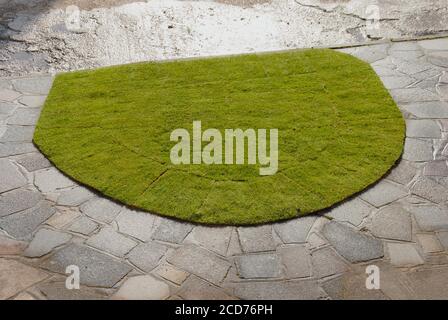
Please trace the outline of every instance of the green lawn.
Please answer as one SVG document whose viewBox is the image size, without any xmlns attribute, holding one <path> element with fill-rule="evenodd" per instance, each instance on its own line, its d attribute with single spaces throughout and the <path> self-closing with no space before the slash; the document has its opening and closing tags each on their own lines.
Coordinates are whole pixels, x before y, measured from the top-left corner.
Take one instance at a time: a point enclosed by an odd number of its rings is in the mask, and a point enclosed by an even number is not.
<svg viewBox="0 0 448 320">
<path fill-rule="evenodd" d="M 128 205 L 163 215 L 197 222 L 215 224 L 254 224 L 290 218 L 311 213 L 329 207 L 362 190 L 382 177 L 394 164 L 402 152 L 405 126 L 400 112 L 379 79 L 369 65 L 351 56 L 329 50 L 308 50 L 274 54 L 248 55 L 158 63 L 140 63 L 58 75 L 44 107 L 33 140 L 43 153 L 61 170 L 74 179 Z M 278 129 L 279 157 L 277 174 L 260 177 L 259 165 L 193 164 L 172 165 L 169 151 L 177 143 L 170 141 L 170 133 L 177 128 L 185 128 L 192 133 L 192 122 L 200 119 L 203 128 L 230 129 Z"/>
</svg>

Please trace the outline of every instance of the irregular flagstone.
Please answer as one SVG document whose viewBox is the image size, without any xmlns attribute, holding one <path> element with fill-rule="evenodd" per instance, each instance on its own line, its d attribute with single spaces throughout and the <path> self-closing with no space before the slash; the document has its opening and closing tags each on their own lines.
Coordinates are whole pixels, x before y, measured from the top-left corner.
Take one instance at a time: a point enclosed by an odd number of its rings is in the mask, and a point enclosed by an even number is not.
<svg viewBox="0 0 448 320">
<path fill-rule="evenodd" d="M 337 274 L 340 274 L 348 271 L 348 268 L 344 261 L 330 248 L 326 247 L 313 252 L 312 253 L 312 261 L 313 269 L 315 274 L 318 278 L 322 278 Z"/>
<path fill-rule="evenodd" d="M 401 160 L 399 164 L 393 169 L 387 177 L 387 179 L 404 185 L 408 184 L 413 179 L 416 174 L 417 168 L 413 166 L 411 162 L 405 160 Z"/>
<path fill-rule="evenodd" d="M 440 160 L 436 161 L 432 161 L 427 164 L 424 168 L 423 173 L 426 176 L 448 176 L 448 165 L 447 161 L 443 160 Z"/>
<path fill-rule="evenodd" d="M 239 237 L 235 228 L 232 232 L 227 252 L 227 256 L 231 256 L 238 255 L 242 253 L 242 250 L 240 244 Z"/>
<path fill-rule="evenodd" d="M 359 47 L 351 54 L 358 58 L 368 63 L 372 63 L 376 61 L 381 60 L 387 57 L 387 53 L 385 49 L 382 45 L 378 46 L 373 46 Z"/>
<path fill-rule="evenodd" d="M 236 258 L 236 264 L 238 271 L 239 277 L 249 279 L 262 278 L 275 278 L 280 277 L 281 273 L 281 266 L 280 261 L 277 254 L 267 254 L 263 253 L 261 254 L 253 254 L 240 256 Z"/>
<path fill-rule="evenodd" d="M 241 245 L 243 252 L 253 252 L 270 251 L 275 250 L 276 247 L 272 233 L 272 229 L 271 225 L 262 225 L 264 226 L 246 227 L 241 227 L 237 229 Z"/>
<path fill-rule="evenodd" d="M 155 220 L 154 215 L 138 211 L 136 211 L 125 208 L 120 213 L 116 219 L 117 225 L 118 223 L 118 228 L 121 233 L 127 234 L 142 241 L 149 241 L 151 238 L 153 225 Z"/>
<path fill-rule="evenodd" d="M 30 153 L 32 154 L 25 155 L 16 160 L 17 162 L 18 163 L 27 169 L 27 171 L 31 172 L 42 169 L 47 168 L 51 166 L 51 164 L 42 154 L 38 153 Z"/>
<path fill-rule="evenodd" d="M 24 93 L 28 93 L 38 95 L 43 95 L 47 94 L 50 90 L 53 80 L 53 78 L 49 76 L 44 76 L 46 77 L 40 76 L 42 77 L 28 78 L 24 78 L 12 80 L 13 85 L 16 90 Z"/>
<path fill-rule="evenodd" d="M 409 208 L 410 211 L 414 216 L 418 225 L 422 231 L 435 231 L 444 229 L 448 229 L 448 210 L 432 205 L 425 205 L 421 206 L 413 206 Z"/>
<path fill-rule="evenodd" d="M 46 169 L 40 170 L 35 172 L 34 182 L 38 189 L 45 193 L 54 192 L 60 189 L 69 188 L 67 187 L 73 186 L 74 183 L 55 168 Z"/>
<path fill-rule="evenodd" d="M 5 102 L 0 102 L 0 115 L 9 115 L 13 113 L 18 107 L 19 106 L 15 103 Z"/>
<path fill-rule="evenodd" d="M 307 237 L 310 230 L 313 225 L 318 218 L 314 216 L 306 216 L 286 221 L 288 222 L 278 223 L 274 224 L 274 228 L 277 233 L 281 239 L 285 244 L 294 243 L 302 243 L 306 242 Z"/>
<path fill-rule="evenodd" d="M 44 223 L 48 225 L 58 229 L 61 229 L 67 225 L 71 222 L 81 214 L 77 208 L 70 208 L 56 207 L 56 213 Z"/>
<path fill-rule="evenodd" d="M 34 127 L 30 126 L 29 126 L 8 125 L 6 131 L 0 138 L 0 142 L 31 142 L 32 140 L 33 135 L 34 131 Z"/>
<path fill-rule="evenodd" d="M 448 52 L 444 51 L 441 51 L 437 52 L 432 52 L 428 54 L 428 60 L 433 64 L 440 67 L 447 68 L 448 68 Z"/>
<path fill-rule="evenodd" d="M 174 254 L 167 258 L 168 262 L 182 269 L 198 276 L 214 284 L 219 284 L 225 277 L 230 267 L 230 265 L 228 261 L 217 256 L 206 250 L 196 246 L 186 245 L 174 251 Z"/>
<path fill-rule="evenodd" d="M 438 84 L 436 88 L 437 93 L 438 93 L 442 100 L 447 101 L 448 101 L 448 85 L 442 85 Z"/>
<path fill-rule="evenodd" d="M 406 105 L 401 106 L 403 109 L 419 118 L 435 118 L 433 119 L 442 118 L 448 118 L 448 103 L 440 101 L 433 101 L 431 102 L 427 102 L 413 103 Z"/>
<path fill-rule="evenodd" d="M 21 93 L 8 89 L 0 89 L 0 100 L 2 101 L 6 101 L 11 102 L 15 100 L 21 96 Z"/>
<path fill-rule="evenodd" d="M 386 300 L 388 299 L 381 290 L 368 290 L 366 287 L 366 274 L 361 274 L 347 273 L 339 277 L 329 280 L 322 285 L 323 289 L 327 293 L 329 297 L 335 300 Z"/>
<path fill-rule="evenodd" d="M 24 253 L 25 256 L 34 258 L 43 256 L 51 251 L 56 248 L 66 243 L 71 240 L 72 236 L 66 233 L 49 229 L 42 228 L 38 231 Z"/>
<path fill-rule="evenodd" d="M 432 234 L 417 234 L 417 239 L 425 254 L 438 252 L 443 251 L 443 248 L 441 244 L 436 235 Z"/>
<path fill-rule="evenodd" d="M 79 266 L 80 272 L 80 283 L 90 286 L 105 287 L 109 288 L 112 287 L 133 269 L 127 264 L 118 261 L 105 254 L 96 251 L 87 247 L 82 246 L 75 244 L 73 244 L 58 251 L 40 266 L 44 268 L 57 273 L 65 274 L 66 268 L 71 265 Z"/>
<path fill-rule="evenodd" d="M 416 249 L 415 245 L 406 243 L 388 243 L 387 248 L 389 255 L 390 260 L 392 265 L 403 267 L 410 267 L 422 264 L 424 263 L 424 261 Z"/>
<path fill-rule="evenodd" d="M 0 159 L 0 193 L 2 193 L 14 189 L 19 188 L 27 184 L 27 180 L 25 178 L 20 172 L 18 168 L 7 159 Z"/>
<path fill-rule="evenodd" d="M 403 159 L 411 161 L 428 161 L 433 160 L 433 147 L 431 141 L 412 138 L 406 138 L 405 143 L 403 155 Z"/>
<path fill-rule="evenodd" d="M 380 207 L 386 204 L 390 203 L 407 195 L 407 192 L 400 186 L 386 180 L 383 180 L 370 189 L 363 193 L 359 196 L 364 200 L 376 207 Z"/>
<path fill-rule="evenodd" d="M 423 102 L 430 101 L 438 101 L 439 99 L 437 95 L 429 91 L 419 88 L 407 88 L 403 89 L 394 89 L 390 91 L 392 96 L 397 103 Z"/>
<path fill-rule="evenodd" d="M 205 248 L 215 252 L 223 256 L 226 255 L 230 240 L 232 232 L 232 227 L 210 227 L 196 226 L 190 233 L 185 240 L 184 243 L 192 243 L 197 244 Z"/>
<path fill-rule="evenodd" d="M 412 78 L 408 76 L 384 76 L 386 77 L 381 77 L 381 79 L 385 87 L 390 90 L 393 89 L 405 88 L 415 82 L 415 79 Z"/>
<path fill-rule="evenodd" d="M 301 245 L 294 245 L 280 248 L 279 252 L 281 260 L 286 269 L 286 276 L 289 278 L 300 278 L 307 277 L 311 276 L 311 255 L 305 246 Z"/>
<path fill-rule="evenodd" d="M 448 200 L 448 195 L 447 188 L 430 178 L 424 178 L 417 180 L 411 189 L 412 194 L 414 194 L 431 201 L 437 203 L 442 203 Z"/>
<path fill-rule="evenodd" d="M 25 301 L 37 300 L 33 297 L 33 296 L 26 292 L 21 292 L 23 293 L 19 293 L 16 297 L 15 295 L 14 300 Z"/>
<path fill-rule="evenodd" d="M 120 213 L 121 207 L 109 200 L 100 198 L 94 198 L 83 204 L 80 209 L 84 213 L 88 216 L 96 220 L 107 223 L 111 223 L 116 217 Z"/>
<path fill-rule="evenodd" d="M 0 217 L 6 216 L 35 206 L 39 201 L 43 200 L 43 196 L 39 192 L 33 191 L 26 189 L 16 189 L 11 191 L 0 194 Z"/>
<path fill-rule="evenodd" d="M 148 242 L 150 243 L 141 244 L 134 248 L 127 256 L 130 262 L 139 268 L 147 272 L 149 272 L 155 268 L 159 263 L 162 258 L 166 253 L 168 249 L 167 247 L 158 243 L 154 242 Z"/>
<path fill-rule="evenodd" d="M 17 109 L 16 109 L 13 115 L 8 119 L 7 123 L 11 125 L 35 125 L 38 119 L 40 114 L 40 110 L 39 109 L 19 108 Z"/>
<path fill-rule="evenodd" d="M 88 218 L 83 216 L 73 222 L 68 229 L 69 231 L 82 234 L 85 235 L 89 235 L 93 233 L 94 231 L 98 229 L 99 226 L 100 225 Z"/>
<path fill-rule="evenodd" d="M 170 219 L 160 218 L 159 222 L 160 221 L 153 234 L 153 239 L 172 243 L 181 243 L 186 237 L 189 232 L 193 229 L 193 225 L 189 223 L 180 222 Z"/>
<path fill-rule="evenodd" d="M 232 300 L 236 298 L 234 298 L 228 294 L 221 288 L 215 286 L 195 276 L 190 276 L 184 283 L 181 288 L 176 294 L 186 300 Z"/>
<path fill-rule="evenodd" d="M 391 51 L 390 53 L 390 57 L 395 57 L 400 59 L 409 61 L 411 63 L 414 61 L 419 61 L 418 59 L 424 56 L 423 52 L 422 52 L 419 50 L 410 50 L 400 51 L 396 50 L 398 51 Z"/>
<path fill-rule="evenodd" d="M 380 210 L 373 216 L 370 229 L 375 236 L 382 238 L 406 241 L 412 241 L 412 224 L 410 214 L 402 206 L 398 205 L 391 205 L 385 207 Z"/>
<path fill-rule="evenodd" d="M 436 122 L 432 120 L 406 120 L 406 134 L 408 137 L 412 137 L 435 138 L 441 138 L 441 132 L 440 128 Z"/>
<path fill-rule="evenodd" d="M 150 275 L 145 275 L 139 276 L 132 277 L 126 280 L 117 292 L 113 295 L 112 299 L 117 300 L 162 300 L 168 298 L 170 295 L 170 289 L 168 285 L 164 282 L 155 278 Z"/>
<path fill-rule="evenodd" d="M 443 38 L 441 39 L 437 39 L 423 40 L 418 42 L 419 45 L 423 48 L 427 50 L 448 50 L 448 40 Z"/>
<path fill-rule="evenodd" d="M 54 214 L 55 210 L 48 201 L 41 201 L 37 206 L 2 218 L 0 218 L 0 228 L 6 231 L 7 233 L 15 238 L 22 239 L 29 238 L 34 230 L 41 224 Z"/>
<path fill-rule="evenodd" d="M 7 237 L 1 234 L 0 235 L 0 255 L 21 255 L 27 246 L 27 243 L 25 242 L 15 240 Z"/>
<path fill-rule="evenodd" d="M 352 225 L 356 226 L 360 225 L 364 218 L 368 216 L 372 209 L 371 207 L 361 200 L 357 198 L 353 199 L 338 205 L 326 214 L 325 215 L 334 219 L 338 221 L 342 221 L 351 223 Z"/>
<path fill-rule="evenodd" d="M 375 259 L 380 258 L 384 255 L 382 242 L 370 236 L 361 233 L 343 224 L 331 221 L 323 226 L 323 234 L 325 237 L 341 256 L 353 263 L 372 260 Z"/>
<path fill-rule="evenodd" d="M 436 233 L 437 237 L 445 250 L 448 250 L 448 231 L 441 231 Z"/>
<path fill-rule="evenodd" d="M 68 206 L 78 206 L 82 204 L 88 200 L 94 197 L 94 194 L 86 188 L 78 186 L 77 187 L 61 192 L 60 196 L 58 197 L 57 202 L 59 205 Z"/>
<path fill-rule="evenodd" d="M 409 283 L 415 293 L 416 299 L 441 299 L 446 300 L 448 297 L 448 268 L 444 267 L 445 268 L 430 269 L 418 270 L 413 272 L 409 272 L 407 275 L 410 279 Z"/>
<path fill-rule="evenodd" d="M 100 250 L 108 252 L 116 256 L 121 257 L 125 256 L 132 248 L 136 247 L 138 243 L 118 233 L 110 227 L 105 227 L 96 234 L 89 238 L 86 242 L 87 245 L 94 247 Z"/>
<path fill-rule="evenodd" d="M 15 142 L 9 143 L 11 142 L 8 142 L 4 143 L 0 143 L 0 157 L 4 157 L 9 156 L 23 154 L 31 152 L 36 151 L 36 149 L 32 143 L 25 143 Z"/>
<path fill-rule="evenodd" d="M 15 295 L 30 286 L 43 280 L 49 276 L 46 273 L 42 271 L 13 260 L 9 260 L 0 258 L 0 300 L 5 300 Z"/>
<path fill-rule="evenodd" d="M 37 290 L 44 296 L 49 300 L 102 300 L 107 299 L 108 295 L 104 290 L 82 286 L 78 289 L 71 290 L 66 288 L 66 284 L 65 281 L 52 281 L 48 282 L 42 283 L 37 286 Z"/>
<path fill-rule="evenodd" d="M 23 96 L 18 100 L 21 104 L 31 108 L 38 108 L 44 105 L 46 98 L 47 97 L 43 95 L 41 96 L 39 95 L 35 96 L 31 96 L 27 95 L 29 96 Z"/>
<path fill-rule="evenodd" d="M 322 294 L 319 289 L 316 281 L 312 280 L 292 280 L 290 281 L 276 281 L 250 282 L 234 284 L 234 294 L 241 299 L 254 300 L 312 300 L 321 298 Z"/>
<path fill-rule="evenodd" d="M 166 263 L 160 266 L 155 270 L 156 274 L 165 279 L 178 285 L 180 285 L 186 280 L 189 275 L 190 274 L 182 270 L 180 270 Z M 196 278 L 197 277 L 192 276 L 192 277 Z"/>
</svg>

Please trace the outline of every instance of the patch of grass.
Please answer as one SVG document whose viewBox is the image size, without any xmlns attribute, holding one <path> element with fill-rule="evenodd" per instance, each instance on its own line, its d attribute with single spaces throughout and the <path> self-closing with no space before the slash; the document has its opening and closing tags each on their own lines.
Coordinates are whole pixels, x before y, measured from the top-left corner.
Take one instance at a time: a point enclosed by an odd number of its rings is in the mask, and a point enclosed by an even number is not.
<svg viewBox="0 0 448 320">
<path fill-rule="evenodd" d="M 140 63 L 58 75 L 44 107 L 33 140 L 43 153 L 61 170 L 76 180 L 126 204 L 163 215 L 197 222 L 215 224 L 254 224 L 290 218 L 311 213 L 329 207 L 362 190 L 382 177 L 401 155 L 404 137 L 404 121 L 393 100 L 369 65 L 351 56 L 329 50 L 307 50 L 273 54 L 249 55 L 158 63 Z M 175 143 L 170 141 L 170 133 L 177 128 L 186 128 L 191 133 L 194 120 L 202 120 L 202 128 L 233 129 L 277 128 L 279 133 L 279 171 L 273 176 L 259 176 L 258 165 L 171 165 L 170 151 Z"/>
</svg>

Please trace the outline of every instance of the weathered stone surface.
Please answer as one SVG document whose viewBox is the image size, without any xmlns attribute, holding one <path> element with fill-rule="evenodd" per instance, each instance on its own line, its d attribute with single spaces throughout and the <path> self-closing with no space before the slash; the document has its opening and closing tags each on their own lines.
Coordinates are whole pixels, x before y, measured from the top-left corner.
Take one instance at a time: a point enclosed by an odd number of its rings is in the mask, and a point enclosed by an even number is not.
<svg viewBox="0 0 448 320">
<path fill-rule="evenodd" d="M 426 254 L 430 253 L 434 253 L 438 252 L 443 251 L 443 248 L 441 244 L 436 235 L 432 234 L 416 234 L 418 241 L 422 248 L 424 253 Z"/>
<path fill-rule="evenodd" d="M 88 239 L 86 243 L 88 245 L 96 248 L 110 253 L 116 256 L 122 257 L 128 253 L 131 249 L 137 246 L 137 242 L 134 241 L 118 233 L 109 227 L 105 227 L 99 232 Z"/>
<path fill-rule="evenodd" d="M 78 266 L 81 271 L 80 274 L 80 283 L 90 286 L 107 287 L 112 287 L 128 273 L 131 271 L 131 267 L 124 263 L 115 260 L 106 254 L 100 253 L 90 248 L 74 244 L 62 249 L 57 252 L 42 264 L 42 267 L 51 271 L 64 274 L 67 266 L 74 265 Z"/>
<path fill-rule="evenodd" d="M 31 172 L 42 169 L 47 168 L 51 166 L 50 162 L 41 154 L 39 153 L 32 153 L 21 157 L 16 161 L 26 169 L 27 169 L 27 171 Z"/>
<path fill-rule="evenodd" d="M 277 233 L 283 242 L 287 244 L 292 243 L 304 243 L 310 230 L 317 218 L 313 216 L 306 216 L 291 220 L 286 222 L 274 224 L 274 228 Z"/>
<path fill-rule="evenodd" d="M 46 224 L 55 228 L 60 229 L 61 229 L 67 225 L 75 219 L 81 214 L 77 208 L 71 208 L 57 207 L 56 209 L 56 213 L 50 218 L 46 221 Z"/>
<path fill-rule="evenodd" d="M 120 206 L 106 199 L 94 198 L 85 203 L 81 207 L 81 211 L 90 217 L 94 219 L 102 222 L 109 223 L 113 221 L 121 210 Z"/>
<path fill-rule="evenodd" d="M 231 234 L 231 238 L 230 239 L 228 248 L 227 252 L 227 256 L 232 256 L 241 254 L 242 252 L 241 245 L 240 247 L 239 237 L 237 233 L 236 229 L 234 229 Z"/>
<path fill-rule="evenodd" d="M 411 161 L 428 161 L 433 160 L 433 147 L 431 141 L 412 138 L 406 138 L 405 143 L 403 155 L 403 159 Z"/>
<path fill-rule="evenodd" d="M 188 300 L 230 300 L 235 299 L 228 294 L 222 289 L 218 287 L 212 285 L 204 281 L 199 278 L 194 276 L 190 276 L 185 282 L 177 293 L 181 298 Z"/>
<path fill-rule="evenodd" d="M 381 290 L 368 290 L 365 285 L 366 281 L 366 275 L 365 273 L 361 275 L 351 273 L 347 273 L 339 277 L 329 280 L 322 285 L 323 288 L 330 298 L 337 300 L 386 300 L 387 298 Z"/>
<path fill-rule="evenodd" d="M 447 210 L 436 206 L 428 205 L 422 206 L 413 206 L 409 208 L 410 212 L 413 213 L 418 225 L 422 231 L 435 231 L 439 230 L 448 229 L 448 214 Z"/>
<path fill-rule="evenodd" d="M 7 102 L 0 102 L 0 115 L 9 115 L 13 113 L 18 107 L 19 106 L 15 103 Z"/>
<path fill-rule="evenodd" d="M 181 243 L 192 229 L 193 225 L 168 219 L 162 218 L 159 224 L 155 230 L 153 234 L 153 239 L 173 243 Z"/>
<path fill-rule="evenodd" d="M 329 222 L 323 226 L 323 234 L 341 256 L 353 263 L 372 260 L 382 257 L 384 255 L 382 242 L 370 236 L 361 233 L 343 224 L 335 222 Z"/>
<path fill-rule="evenodd" d="M 415 175 L 417 170 L 411 163 L 411 162 L 404 160 L 402 160 L 391 172 L 387 177 L 389 180 L 405 185 L 409 183 L 413 178 Z"/>
<path fill-rule="evenodd" d="M 448 105 L 446 102 L 436 101 L 428 102 L 413 103 L 406 105 L 402 106 L 403 109 L 419 118 L 435 118 L 433 119 L 440 118 L 448 118 Z"/>
<path fill-rule="evenodd" d="M 406 120 L 406 135 L 409 137 L 435 138 L 441 138 L 441 132 L 440 128 L 436 122 L 432 120 Z"/>
<path fill-rule="evenodd" d="M 427 164 L 424 168 L 423 173 L 426 176 L 448 176 L 448 165 L 447 161 L 443 160 L 440 160 L 436 161 L 432 161 Z"/>
<path fill-rule="evenodd" d="M 286 276 L 289 278 L 300 278 L 307 277 L 311 276 L 311 257 L 310 253 L 305 246 L 301 245 L 293 245 L 280 248 L 279 252 L 281 260 L 286 269 Z"/>
<path fill-rule="evenodd" d="M 43 280 L 47 277 L 47 274 L 44 272 L 35 268 L 30 267 L 17 261 L 4 259 L 0 258 L 0 300 L 4 300 L 9 298 L 15 295 L 21 291 L 34 284 Z"/>
<path fill-rule="evenodd" d="M 15 240 L 7 237 L 1 234 L 0 235 L 0 255 L 21 255 L 28 244 L 25 242 Z"/>
<path fill-rule="evenodd" d="M 24 93 L 28 93 L 38 95 L 43 95 L 48 94 L 51 87 L 53 81 L 53 77 L 44 77 L 40 77 L 32 78 L 25 78 L 17 79 L 12 81 L 13 85 L 16 90 Z"/>
<path fill-rule="evenodd" d="M 36 151 L 36 150 L 32 143 L 11 142 L 7 142 L 5 143 L 0 143 L 0 157 L 4 157 L 13 155 L 17 155 L 26 153 Z"/>
<path fill-rule="evenodd" d="M 441 231 L 436 233 L 437 237 L 445 250 L 448 250 L 448 231 Z"/>
<path fill-rule="evenodd" d="M 439 84 L 436 86 L 436 90 L 437 94 L 441 97 L 441 100 L 446 101 L 448 101 L 448 85 L 443 85 Z"/>
<path fill-rule="evenodd" d="M 443 268 L 420 270 L 413 272 L 408 273 L 409 281 L 411 285 L 417 299 L 439 299 L 446 300 L 448 297 L 448 268 Z"/>
<path fill-rule="evenodd" d="M 88 200 L 94 197 L 94 194 L 86 188 L 77 186 L 77 187 L 61 192 L 60 196 L 58 197 L 57 202 L 59 205 L 70 206 L 77 206 L 82 204 Z"/>
<path fill-rule="evenodd" d="M 167 261 L 176 266 L 182 269 L 198 276 L 212 283 L 217 284 L 223 280 L 227 273 L 230 266 L 229 262 L 217 256 L 206 250 L 196 246 L 186 245 L 176 250 L 172 256 L 168 257 Z"/>
<path fill-rule="evenodd" d="M 383 76 L 385 77 L 381 77 L 381 79 L 385 87 L 390 90 L 393 89 L 405 88 L 415 82 L 415 80 L 408 76 Z"/>
<path fill-rule="evenodd" d="M 41 201 L 37 206 L 2 218 L 0 218 L 0 227 L 13 237 L 22 239 L 29 238 L 34 230 L 42 223 L 54 214 L 55 210 L 48 201 Z"/>
<path fill-rule="evenodd" d="M 82 286 L 81 285 L 80 289 L 70 290 L 66 288 L 65 281 L 51 281 L 49 282 L 42 283 L 37 286 L 37 290 L 48 300 L 102 300 L 107 299 L 107 293 L 99 289 Z"/>
<path fill-rule="evenodd" d="M 436 203 L 440 203 L 444 202 L 448 200 L 448 193 L 446 187 L 438 183 L 432 179 L 427 177 L 417 180 L 411 189 L 412 194 L 414 194 L 431 201 Z"/>
<path fill-rule="evenodd" d="M 39 201 L 43 200 L 42 195 L 38 192 L 25 189 L 16 189 L 11 191 L 4 193 L 0 195 L 0 217 L 6 216 L 10 214 L 18 212 L 23 210 L 28 209 L 36 205 Z"/>
<path fill-rule="evenodd" d="M 71 187 L 74 183 L 55 168 L 46 169 L 40 170 L 35 172 L 34 182 L 38 189 L 45 193 L 54 192 L 60 189 Z"/>
<path fill-rule="evenodd" d="M 407 192 L 400 186 L 386 180 L 383 180 L 365 192 L 360 196 L 362 199 L 375 206 L 380 207 L 386 204 L 390 203 L 407 195 Z"/>
<path fill-rule="evenodd" d="M 376 61 L 381 60 L 387 57 L 387 54 L 386 49 L 385 51 L 383 47 L 373 48 L 375 47 L 358 47 L 352 54 L 358 58 L 366 62 L 371 63 L 375 62 Z"/>
<path fill-rule="evenodd" d="M 135 265 L 139 268 L 147 272 L 151 271 L 153 269 L 158 265 L 161 259 L 167 251 L 167 247 L 163 245 L 159 244 L 155 242 L 148 242 L 150 243 L 141 244 L 134 248 L 127 256 L 130 262 Z"/>
<path fill-rule="evenodd" d="M 170 295 L 170 291 L 169 287 L 166 283 L 162 281 L 157 279 L 150 275 L 145 275 L 141 276 L 132 277 L 126 280 L 117 292 L 113 295 L 112 299 L 117 300 L 162 300 L 168 298 Z"/>
<path fill-rule="evenodd" d="M 223 256 L 226 255 L 230 240 L 232 232 L 232 227 L 210 227 L 196 226 L 192 231 L 187 237 L 183 243 L 192 243 L 197 244 L 205 248 L 215 252 Z"/>
<path fill-rule="evenodd" d="M 395 101 L 399 103 L 424 102 L 431 101 L 438 101 L 439 99 L 437 95 L 431 92 L 417 87 L 417 88 L 394 89 L 390 92 Z"/>
<path fill-rule="evenodd" d="M 97 223 L 86 217 L 80 217 L 80 218 L 73 222 L 68 229 L 69 231 L 82 234 L 85 235 L 89 235 L 93 233 L 99 226 Z"/>
<path fill-rule="evenodd" d="M 440 39 L 436 39 L 424 40 L 418 42 L 418 44 L 422 47 L 427 50 L 448 50 L 448 40 L 444 38 Z"/>
<path fill-rule="evenodd" d="M 32 140 L 33 135 L 34 131 L 34 127 L 30 126 L 26 126 L 8 125 L 6 131 L 0 138 L 0 142 L 31 142 Z"/>
<path fill-rule="evenodd" d="M 2 101 L 6 101 L 11 102 L 15 100 L 21 96 L 21 95 L 19 92 L 8 89 L 0 89 L 0 100 Z"/>
<path fill-rule="evenodd" d="M 178 285 L 180 285 L 186 280 L 189 275 L 187 272 L 178 269 L 166 263 L 157 268 L 155 272 L 161 277 Z"/>
<path fill-rule="evenodd" d="M 357 226 L 361 223 L 366 216 L 368 216 L 372 209 L 366 203 L 356 197 L 355 199 L 350 200 L 338 205 L 325 215 L 328 216 L 338 221 L 342 221 L 351 223 L 352 225 Z"/>
<path fill-rule="evenodd" d="M 14 189 L 19 188 L 27 184 L 27 180 L 25 178 L 20 172 L 16 166 L 12 164 L 9 160 L 5 159 L 0 159 L 0 193 L 2 193 Z"/>
<path fill-rule="evenodd" d="M 247 227 L 243 227 L 237 228 L 241 245 L 244 252 L 253 252 L 270 251 L 275 250 L 276 246 L 272 234 L 272 229 L 271 225 L 262 225 L 264 226 Z"/>
<path fill-rule="evenodd" d="M 241 278 L 251 279 L 260 278 L 278 278 L 281 274 L 281 266 L 279 258 L 276 254 L 264 254 L 253 254 L 240 256 L 236 258 L 236 262 L 238 273 Z"/>
<path fill-rule="evenodd" d="M 424 261 L 413 244 L 403 243 L 388 243 L 387 246 L 388 251 L 391 263 L 393 265 L 401 267 L 410 267 L 422 264 L 424 263 Z"/>
<path fill-rule="evenodd" d="M 262 281 L 264 282 L 253 282 L 239 283 L 235 285 L 234 294 L 241 299 L 258 300 L 312 300 L 320 298 L 322 295 L 318 288 L 317 282 L 313 280 L 295 280 L 291 281 L 271 282 Z"/>
<path fill-rule="evenodd" d="M 428 61 L 434 65 L 445 68 L 448 68 L 448 52 L 443 51 L 439 51 L 437 52 L 431 52 L 428 56 Z"/>
<path fill-rule="evenodd" d="M 29 301 L 36 300 L 32 295 L 26 292 L 22 292 L 13 298 L 15 299 L 13 300 L 25 301 Z"/>
<path fill-rule="evenodd" d="M 348 268 L 343 260 L 335 253 L 333 249 L 326 247 L 313 252 L 312 255 L 312 263 L 314 271 L 316 277 L 323 278 L 329 276 L 346 272 Z"/>
<path fill-rule="evenodd" d="M 132 210 L 125 208 L 120 213 L 116 219 L 118 226 L 119 232 L 127 234 L 142 241 L 146 241 L 150 240 L 152 233 L 152 229 L 154 222 L 154 215 L 142 212 Z"/>
<path fill-rule="evenodd" d="M 370 229 L 375 236 L 382 238 L 406 241 L 412 241 L 412 224 L 410 214 L 402 206 L 398 205 L 392 205 L 384 207 L 380 210 L 373 216 Z"/>
<path fill-rule="evenodd" d="M 38 119 L 40 114 L 40 110 L 36 108 L 36 109 L 23 108 L 19 108 L 17 109 L 16 109 L 13 115 L 8 119 L 7 123 L 11 125 L 21 125 L 28 126 L 35 125 Z"/>
<path fill-rule="evenodd" d="M 58 231 L 43 228 L 38 231 L 24 253 L 25 256 L 34 258 L 43 256 L 51 251 L 56 248 L 68 242 L 72 237 L 71 235 Z"/>
<path fill-rule="evenodd" d="M 31 108 L 38 108 L 44 105 L 45 99 L 46 101 L 46 96 L 42 95 L 43 96 L 36 95 L 38 96 L 24 96 L 22 97 L 18 100 L 21 104 Z"/>
</svg>

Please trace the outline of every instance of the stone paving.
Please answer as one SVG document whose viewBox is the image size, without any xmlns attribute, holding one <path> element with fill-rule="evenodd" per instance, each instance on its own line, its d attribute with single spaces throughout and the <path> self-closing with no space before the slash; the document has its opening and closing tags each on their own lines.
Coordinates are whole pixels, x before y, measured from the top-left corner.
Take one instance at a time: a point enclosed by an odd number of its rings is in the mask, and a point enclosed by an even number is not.
<svg viewBox="0 0 448 320">
<path fill-rule="evenodd" d="M 407 136 L 402 160 L 384 179 L 370 189 L 334 208 L 318 214 L 285 222 L 252 227 L 209 227 L 176 221 L 126 208 L 85 189 L 64 176 L 45 159 L 32 144 L 33 129 L 52 80 L 52 76 L 40 75 L 0 80 L 0 284 L 0 299 L 381 299 L 448 298 L 448 38 L 422 41 L 389 43 L 341 49 L 370 63 L 381 78 L 402 111 L 407 123 Z M 78 291 L 65 289 L 66 269 L 68 265 L 77 265 L 81 272 L 81 287 Z M 371 264 L 380 268 L 380 290 L 366 290 L 366 268 Z"/>
</svg>

